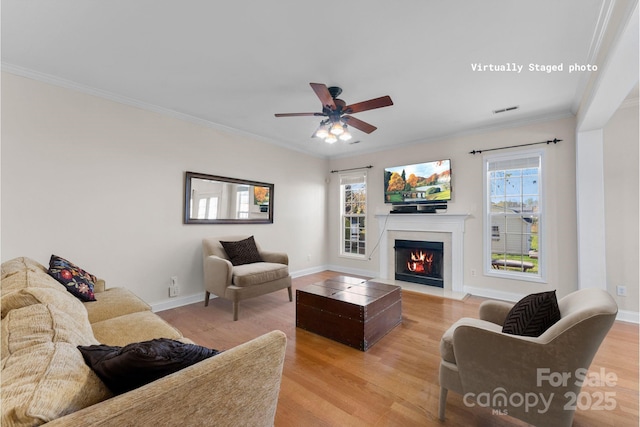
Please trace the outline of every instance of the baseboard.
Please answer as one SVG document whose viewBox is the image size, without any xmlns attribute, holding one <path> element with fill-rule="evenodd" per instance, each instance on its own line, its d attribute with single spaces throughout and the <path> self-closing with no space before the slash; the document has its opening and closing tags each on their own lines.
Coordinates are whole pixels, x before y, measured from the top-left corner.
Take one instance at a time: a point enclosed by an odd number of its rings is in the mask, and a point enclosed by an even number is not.
<svg viewBox="0 0 640 427">
<path fill-rule="evenodd" d="M 630 323 L 639 324 L 640 324 L 640 313 L 626 310 L 619 310 L 617 315 L 616 320 Z"/>
<path fill-rule="evenodd" d="M 204 292 L 200 292 L 200 293 L 188 296 L 171 298 L 171 299 L 161 302 L 153 304 L 150 304 L 154 313 L 157 312 L 179 307 L 199 302 L 204 302 Z"/>
<path fill-rule="evenodd" d="M 188 296 L 172 298 L 158 303 L 150 304 L 153 312 L 157 312 L 175 308 L 195 303 L 204 302 L 204 290 L 200 293 Z M 294 278 L 306 275 L 322 272 L 327 270 L 328 266 L 319 266 L 289 273 Z M 218 298 L 214 295 L 211 295 L 211 298 Z"/>
<path fill-rule="evenodd" d="M 525 294 L 514 293 L 494 290 L 493 289 L 479 288 L 471 286 L 464 286 L 463 288 L 466 293 L 477 296 L 482 297 L 513 302 L 517 302 L 528 294 Z M 640 313 L 627 310 L 619 310 L 615 320 L 636 324 L 640 324 Z"/>
<path fill-rule="evenodd" d="M 463 291 L 468 294 L 481 297 L 514 302 L 518 301 L 528 294 L 525 293 L 515 293 L 511 292 L 499 291 L 493 289 L 481 288 L 471 286 L 463 285 Z"/>
<path fill-rule="evenodd" d="M 330 265 L 326 267 L 326 270 L 329 270 L 341 273 L 347 274 L 351 274 L 359 276 L 369 277 L 372 278 L 379 277 L 379 272 L 375 271 L 360 269 L 351 268 L 342 266 L 334 265 Z"/>
<path fill-rule="evenodd" d="M 327 270 L 328 268 L 327 266 L 321 265 L 323 266 L 318 266 L 306 269 L 301 270 L 291 271 L 290 274 L 292 278 L 296 278 L 308 275 L 322 272 Z"/>
</svg>

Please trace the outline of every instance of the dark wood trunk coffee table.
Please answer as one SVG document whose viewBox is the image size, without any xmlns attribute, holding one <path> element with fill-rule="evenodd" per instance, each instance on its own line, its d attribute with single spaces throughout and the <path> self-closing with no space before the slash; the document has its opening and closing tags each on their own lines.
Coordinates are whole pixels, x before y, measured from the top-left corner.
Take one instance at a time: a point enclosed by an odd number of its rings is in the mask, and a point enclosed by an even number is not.
<svg viewBox="0 0 640 427">
<path fill-rule="evenodd" d="M 402 321 L 401 296 L 401 287 L 348 276 L 340 276 L 313 284 L 296 291 L 296 326 L 363 351 L 368 349 Z"/>
</svg>

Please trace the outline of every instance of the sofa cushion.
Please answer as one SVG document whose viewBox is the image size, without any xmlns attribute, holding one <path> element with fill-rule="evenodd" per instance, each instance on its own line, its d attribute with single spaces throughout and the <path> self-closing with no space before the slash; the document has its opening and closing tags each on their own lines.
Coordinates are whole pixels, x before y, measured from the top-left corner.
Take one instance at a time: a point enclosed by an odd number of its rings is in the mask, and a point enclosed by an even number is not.
<svg viewBox="0 0 640 427">
<path fill-rule="evenodd" d="M 288 266 L 283 264 L 260 262 L 258 263 L 247 264 L 233 267 L 233 285 L 240 287 L 246 287 L 264 283 L 284 278 L 289 275 Z"/>
<path fill-rule="evenodd" d="M 1 320 L 1 356 L 3 361 L 12 354 L 34 345 L 52 342 L 65 342 L 75 345 L 90 345 L 99 343 L 94 337 L 92 330 L 86 317 L 86 311 L 83 315 L 77 313 L 67 312 L 54 305 L 48 304 L 33 304 L 12 310 Z M 41 292 L 46 290 L 38 290 Z"/>
<path fill-rule="evenodd" d="M 39 425 L 110 398 L 112 394 L 95 373 L 86 365 L 80 352 L 75 345 L 64 342 L 51 342 L 39 344 L 17 351 L 9 356 L 3 363 L 1 396 L 2 400 L 2 416 L 1 425 L 22 426 L 30 426 Z"/>
<path fill-rule="evenodd" d="M 143 342 L 133 343 L 123 347 L 102 345 L 78 346 L 88 366 L 91 367 L 113 393 L 120 394 L 129 391 L 216 355 L 219 351 L 192 344 L 187 344 L 173 340 L 162 338 Z"/>
<path fill-rule="evenodd" d="M 179 331 L 161 318 L 150 311 L 136 312 L 94 323 L 91 325 L 96 339 L 103 344 L 115 346 L 124 346 L 136 342 L 151 340 L 157 338 L 166 338 L 178 340 L 182 340 L 183 336 Z"/>
<path fill-rule="evenodd" d="M 26 257 L 20 257 L 10 260 L 6 261 L 0 265 L 0 278 L 4 279 L 9 276 L 21 271 L 30 270 L 34 271 L 37 270 L 44 272 L 47 272 L 47 268 L 33 259 Z"/>
<path fill-rule="evenodd" d="M 515 304 L 506 317 L 502 330 L 504 333 L 523 336 L 538 337 L 561 318 L 555 291 L 544 292 L 528 295 Z"/>
<path fill-rule="evenodd" d="M 94 323 L 132 313 L 143 311 L 150 311 L 151 307 L 145 302 L 130 291 L 124 288 L 112 288 L 100 293 L 97 300 L 84 304 L 88 314 L 89 322 Z"/>
<path fill-rule="evenodd" d="M 25 269 L 14 272 L 1 280 L 0 284 L 2 289 L 2 296 L 14 291 L 29 288 L 45 288 L 54 289 L 62 292 L 66 292 L 64 286 L 63 286 L 45 272 L 37 269 Z"/>
<path fill-rule="evenodd" d="M 1 317 L 4 318 L 11 310 L 24 307 L 35 304 L 50 304 L 55 306 L 61 310 L 76 318 L 77 322 L 83 322 L 88 323 L 87 311 L 82 303 L 67 292 L 60 286 L 60 289 L 42 288 L 35 288 L 31 287 L 7 293 L 2 297 L 1 306 Z"/>
<path fill-rule="evenodd" d="M 259 262 L 263 261 L 262 260 L 253 236 L 250 236 L 249 238 L 237 241 L 220 241 L 232 264 L 235 266 Z"/>
</svg>

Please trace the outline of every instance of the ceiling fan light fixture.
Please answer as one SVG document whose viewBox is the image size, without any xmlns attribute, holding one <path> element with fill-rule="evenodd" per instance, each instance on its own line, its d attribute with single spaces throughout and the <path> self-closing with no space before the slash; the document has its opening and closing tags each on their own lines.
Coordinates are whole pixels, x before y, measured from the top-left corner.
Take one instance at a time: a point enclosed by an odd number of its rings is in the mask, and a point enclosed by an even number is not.
<svg viewBox="0 0 640 427">
<path fill-rule="evenodd" d="M 338 138 L 342 141 L 347 141 L 351 139 L 352 137 L 351 133 L 350 133 L 345 124 L 344 128 L 344 132 Z"/>
<path fill-rule="evenodd" d="M 344 129 L 341 123 L 338 121 L 339 122 L 335 122 L 331 127 L 329 131 L 332 134 L 336 136 L 340 136 L 343 132 L 344 134 Z"/>
<path fill-rule="evenodd" d="M 319 138 L 330 144 L 337 142 L 338 138 L 345 142 L 351 140 L 352 136 L 348 130 L 347 121 L 350 128 L 353 127 L 367 134 L 369 134 L 378 128 L 370 124 L 351 116 L 352 114 L 394 105 L 393 102 L 389 96 L 385 96 L 347 105 L 345 101 L 337 98 L 343 90 L 339 87 L 335 86 L 328 87 L 324 84 L 318 83 L 310 83 L 311 87 L 322 104 L 322 112 L 286 113 L 276 113 L 275 117 L 296 117 L 311 116 L 316 117 L 320 116 L 324 117 L 320 123 L 319 127 L 312 135 L 313 138 Z"/>
<path fill-rule="evenodd" d="M 322 139 L 326 138 L 329 134 L 328 126 L 325 124 L 321 124 L 314 134 L 314 136 Z"/>
</svg>

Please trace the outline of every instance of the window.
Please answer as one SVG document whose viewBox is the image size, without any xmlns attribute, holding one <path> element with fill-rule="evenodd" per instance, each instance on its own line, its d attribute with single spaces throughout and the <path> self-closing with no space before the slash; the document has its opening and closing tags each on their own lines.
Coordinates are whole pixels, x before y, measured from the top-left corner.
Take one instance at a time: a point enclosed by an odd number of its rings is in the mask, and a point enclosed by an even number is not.
<svg viewBox="0 0 640 427">
<path fill-rule="evenodd" d="M 360 257 L 364 258 L 366 254 L 366 173 L 356 173 L 358 174 L 341 175 L 340 180 L 341 202 L 341 255 Z"/>
<path fill-rule="evenodd" d="M 492 231 L 491 236 L 493 241 L 494 240 L 499 240 L 500 238 L 499 226 L 497 225 L 492 225 L 491 227 Z"/>
<path fill-rule="evenodd" d="M 485 274 L 534 281 L 544 281 L 544 241 L 542 232 L 544 224 L 542 172 L 543 168 L 543 152 L 537 151 L 513 155 L 493 156 L 485 156 L 484 163 L 486 176 L 485 183 L 485 258 Z"/>
<path fill-rule="evenodd" d="M 205 194 L 198 194 L 192 198 L 191 205 L 192 206 L 190 216 L 197 219 L 216 219 L 218 210 L 218 196 L 210 197 Z M 197 209 L 195 213 L 193 211 L 193 204 L 197 202 Z M 201 197 L 197 200 L 196 197 Z"/>
<path fill-rule="evenodd" d="M 245 186 L 238 186 L 237 192 L 236 205 L 237 219 L 249 219 L 249 187 Z"/>
</svg>

